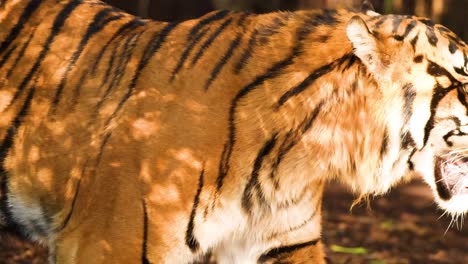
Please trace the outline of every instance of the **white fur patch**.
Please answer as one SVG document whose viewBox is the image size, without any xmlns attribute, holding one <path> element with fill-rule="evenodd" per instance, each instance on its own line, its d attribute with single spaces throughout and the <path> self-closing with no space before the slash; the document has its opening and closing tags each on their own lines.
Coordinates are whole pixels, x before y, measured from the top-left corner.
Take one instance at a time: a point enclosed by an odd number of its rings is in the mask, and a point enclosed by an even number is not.
<svg viewBox="0 0 468 264">
<path fill-rule="evenodd" d="M 17 197 L 12 195 L 8 195 L 8 203 L 13 217 L 16 222 L 27 228 L 28 234 L 33 239 L 40 242 L 45 242 L 45 236 L 49 236 L 50 227 L 46 220 L 46 218 L 41 206 L 32 202 L 25 202 Z"/>
</svg>

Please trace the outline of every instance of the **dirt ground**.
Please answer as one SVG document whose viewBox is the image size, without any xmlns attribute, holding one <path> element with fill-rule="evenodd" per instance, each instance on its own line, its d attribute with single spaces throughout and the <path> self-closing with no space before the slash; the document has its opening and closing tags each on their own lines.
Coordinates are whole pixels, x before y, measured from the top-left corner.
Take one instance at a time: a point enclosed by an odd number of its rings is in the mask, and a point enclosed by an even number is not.
<svg viewBox="0 0 468 264">
<path fill-rule="evenodd" d="M 327 191 L 324 204 L 323 235 L 332 263 L 363 264 L 414 264 L 468 264 L 468 227 L 454 224 L 449 228 L 451 218 L 445 215 L 440 217 L 444 212 L 437 208 L 427 185 L 419 181 L 414 181 L 408 184 L 397 187 L 387 195 L 373 199 L 370 203 L 370 210 L 366 205 L 356 206 L 350 213 L 349 209 L 353 196 L 340 186 L 330 186 Z M 338 253 L 344 251 L 348 253 Z"/>
<path fill-rule="evenodd" d="M 387 195 L 373 199 L 370 203 L 370 209 L 365 205 L 356 206 L 349 212 L 354 197 L 341 186 L 335 184 L 328 186 L 324 202 L 323 237 L 331 263 L 348 264 L 404 264 L 408 263 L 435 264 L 461 264 L 468 263 L 468 228 L 448 227 L 451 219 L 447 216 L 439 217 L 443 212 L 437 209 L 432 199 L 430 191 L 424 184 L 419 181 L 415 181 L 395 189 Z M 46 263 L 47 255 L 45 248 L 22 240 L 12 234 L 4 233 L 0 235 L 0 263 L 35 263 Z"/>
</svg>

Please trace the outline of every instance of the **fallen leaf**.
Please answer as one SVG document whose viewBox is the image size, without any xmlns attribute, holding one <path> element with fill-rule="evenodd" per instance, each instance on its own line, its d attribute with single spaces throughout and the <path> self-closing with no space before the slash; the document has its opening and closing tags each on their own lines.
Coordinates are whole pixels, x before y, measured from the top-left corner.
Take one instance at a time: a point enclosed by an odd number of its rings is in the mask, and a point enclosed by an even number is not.
<svg viewBox="0 0 468 264">
<path fill-rule="evenodd" d="M 355 254 L 367 254 L 367 249 L 362 247 L 346 247 L 337 245 L 333 245 L 329 248 L 333 251 L 338 253 Z"/>
</svg>

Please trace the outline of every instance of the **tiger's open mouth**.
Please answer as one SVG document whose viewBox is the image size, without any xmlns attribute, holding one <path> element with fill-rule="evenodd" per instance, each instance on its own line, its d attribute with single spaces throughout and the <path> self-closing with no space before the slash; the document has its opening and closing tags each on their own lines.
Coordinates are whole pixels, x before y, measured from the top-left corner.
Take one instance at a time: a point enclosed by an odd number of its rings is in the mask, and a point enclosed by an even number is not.
<svg viewBox="0 0 468 264">
<path fill-rule="evenodd" d="M 450 199 L 454 196 L 468 194 L 468 156 L 462 156 L 454 154 L 448 154 L 440 156 L 436 156 L 435 161 L 435 166 L 434 170 L 435 180 L 437 191 L 441 199 L 446 201 Z"/>
</svg>

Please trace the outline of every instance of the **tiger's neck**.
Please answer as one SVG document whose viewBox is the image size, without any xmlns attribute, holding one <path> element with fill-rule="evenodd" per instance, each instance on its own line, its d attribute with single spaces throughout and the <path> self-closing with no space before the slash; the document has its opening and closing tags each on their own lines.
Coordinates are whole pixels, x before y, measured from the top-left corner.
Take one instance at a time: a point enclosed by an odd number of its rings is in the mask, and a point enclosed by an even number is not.
<svg viewBox="0 0 468 264">
<path fill-rule="evenodd" d="M 322 45 L 315 37 L 317 32 L 304 39 L 301 54 L 295 61 L 290 73 L 276 81 L 277 92 L 272 104 L 277 106 L 272 114 L 274 120 L 284 120 L 286 125 L 279 134 L 294 135 L 283 141 L 293 144 L 283 143 L 282 162 L 281 185 L 286 187 L 279 193 L 286 197 L 291 187 L 313 181 L 337 178 L 347 183 L 352 189 L 361 194 L 382 193 L 388 190 L 398 179 L 394 178 L 409 174 L 407 160 L 412 151 L 401 148 L 405 130 L 401 102 L 403 94 L 401 84 L 375 79 L 358 58 L 354 56 L 352 48 L 346 37 L 345 29 L 348 18 L 353 13 L 348 13 L 334 25 L 327 41 L 330 45 Z M 327 58 L 321 58 L 322 54 L 328 54 Z M 292 192 L 289 197 L 295 197 Z"/>
<path fill-rule="evenodd" d="M 290 123 L 294 129 L 284 130 L 285 136 L 277 136 L 278 151 L 281 162 L 277 162 L 279 166 L 273 170 L 278 174 L 275 186 L 279 186 L 276 199 L 279 204 L 295 200 L 307 184 L 330 180 L 334 178 L 345 181 L 356 192 L 364 194 L 372 192 L 385 192 L 391 185 L 384 180 L 394 175 L 402 175 L 401 170 L 407 170 L 407 163 L 401 158 L 400 147 L 400 138 L 402 127 L 398 125 L 391 127 L 389 120 L 402 117 L 395 104 L 399 102 L 384 101 L 384 92 L 367 72 L 362 64 L 352 55 L 344 55 L 334 67 L 343 74 L 325 74 L 321 77 L 316 79 L 298 95 L 288 98 L 288 102 L 284 103 L 283 116 L 290 116 L 293 112 L 295 120 Z M 317 69 L 311 75 L 316 74 L 324 69 Z M 390 98 L 399 98 L 395 96 Z"/>
</svg>

